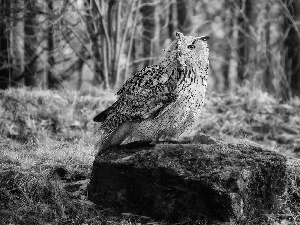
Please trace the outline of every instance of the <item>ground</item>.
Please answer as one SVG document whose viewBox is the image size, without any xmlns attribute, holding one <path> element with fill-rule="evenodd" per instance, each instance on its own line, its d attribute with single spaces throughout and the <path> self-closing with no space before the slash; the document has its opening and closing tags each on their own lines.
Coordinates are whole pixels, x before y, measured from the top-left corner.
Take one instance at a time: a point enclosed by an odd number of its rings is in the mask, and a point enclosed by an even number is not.
<svg viewBox="0 0 300 225">
<path fill-rule="evenodd" d="M 23 89 L 0 92 L 0 164 L 0 224 L 126 224 L 141 223 L 152 219 L 129 214 L 117 215 L 110 209 L 100 208 L 87 200 L 85 188 L 88 182 L 95 152 L 93 146 L 95 139 L 91 134 L 96 125 L 91 122 L 92 117 L 112 103 L 116 98 L 110 93 L 99 93 L 94 96 L 80 96 L 75 93 L 66 91 L 44 92 L 39 90 L 31 91 Z M 246 138 L 264 145 L 270 149 L 288 155 L 299 157 L 300 151 L 300 101 L 297 97 L 288 102 L 281 102 L 258 90 L 241 89 L 235 93 L 221 94 L 210 93 L 206 100 L 203 113 L 196 130 L 185 135 L 190 136 L 200 132 L 213 136 Z M 280 200 L 279 208 L 262 218 L 265 224 L 300 224 L 300 185 L 299 172 L 290 173 L 288 188 Z"/>
</svg>

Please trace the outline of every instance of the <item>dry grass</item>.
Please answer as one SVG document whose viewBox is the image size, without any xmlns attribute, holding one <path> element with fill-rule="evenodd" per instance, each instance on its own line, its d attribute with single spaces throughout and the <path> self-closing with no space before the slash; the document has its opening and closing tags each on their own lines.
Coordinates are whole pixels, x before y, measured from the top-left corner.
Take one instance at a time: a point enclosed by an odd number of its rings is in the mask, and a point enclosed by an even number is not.
<svg viewBox="0 0 300 225">
<path fill-rule="evenodd" d="M 94 157 L 94 148 L 89 142 L 82 140 L 75 143 L 54 140 L 48 137 L 37 143 L 30 143 L 22 144 L 14 140 L 0 137 L 0 224 L 89 224 L 131 224 L 120 215 L 116 215 L 112 210 L 99 207 L 88 200 L 86 190 Z"/>
<path fill-rule="evenodd" d="M 246 88 L 240 88 L 236 93 L 220 94 L 214 93 L 208 96 L 197 129 L 197 131 L 216 136 L 226 137 L 227 136 L 239 138 L 246 138 L 261 144 L 270 149 L 288 155 L 296 157 L 300 157 L 300 98 L 295 98 L 288 102 L 283 102 L 259 90 L 250 90 Z"/>
<path fill-rule="evenodd" d="M 3 200 L 1 203 L 0 212 L 1 224 L 43 224 L 48 222 L 61 224 L 69 220 L 76 221 L 79 219 L 84 220 L 84 216 L 80 218 L 75 217 L 80 213 L 91 216 L 92 213 L 86 213 L 85 210 L 90 212 L 94 211 L 95 215 L 99 214 L 96 209 L 90 202 L 86 201 L 86 194 L 84 188 L 87 184 L 93 157 L 93 147 L 87 143 L 81 141 L 75 144 L 46 138 L 38 143 L 31 143 L 21 144 L 13 140 L 1 138 L 0 143 L 1 152 L 0 156 L 1 168 L 0 179 L 1 185 L 0 194 Z"/>
<path fill-rule="evenodd" d="M 0 118 L 0 134 L 10 137 L 15 137 L 21 140 L 26 141 L 44 134 L 53 138 L 58 139 L 69 140 L 80 139 L 85 136 L 90 136 L 89 133 L 93 132 L 95 124 L 91 122 L 92 117 L 98 112 L 104 109 L 114 101 L 115 97 L 112 93 L 99 91 L 96 98 L 90 95 L 81 95 L 77 92 L 71 91 L 44 91 L 36 89 L 31 91 L 24 88 L 20 89 L 11 89 L 4 91 L 0 91 L 0 114 L 2 115 Z"/>
</svg>

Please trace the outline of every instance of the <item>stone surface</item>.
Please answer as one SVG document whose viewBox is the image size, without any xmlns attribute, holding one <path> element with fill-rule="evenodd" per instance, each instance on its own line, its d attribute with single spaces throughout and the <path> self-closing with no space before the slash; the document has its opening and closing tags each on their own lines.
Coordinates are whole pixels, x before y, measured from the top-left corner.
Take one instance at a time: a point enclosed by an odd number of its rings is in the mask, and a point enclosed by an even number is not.
<svg viewBox="0 0 300 225">
<path fill-rule="evenodd" d="M 276 197 L 282 193 L 285 187 L 286 157 L 264 149 L 258 145 L 249 141 L 226 140 L 215 140 L 207 136 L 194 138 L 194 143 L 163 143 L 154 145 L 142 143 L 133 143 L 122 146 L 115 146 L 101 152 L 96 156 L 93 167 L 91 179 L 88 189 L 89 199 L 95 203 L 107 207 L 112 207 L 118 212 L 127 212 L 151 217 L 160 220 L 173 222 L 190 220 L 195 221 L 206 221 L 209 225 L 215 222 L 246 221 L 272 210 L 276 201 Z"/>
</svg>

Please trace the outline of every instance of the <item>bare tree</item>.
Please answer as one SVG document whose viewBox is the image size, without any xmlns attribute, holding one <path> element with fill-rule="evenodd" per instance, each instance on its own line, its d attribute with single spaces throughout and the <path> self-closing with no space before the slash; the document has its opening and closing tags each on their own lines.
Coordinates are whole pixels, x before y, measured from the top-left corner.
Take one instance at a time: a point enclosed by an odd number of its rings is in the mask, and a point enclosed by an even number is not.
<svg viewBox="0 0 300 225">
<path fill-rule="evenodd" d="M 174 37 L 175 32 L 178 31 L 188 34 L 189 33 L 191 29 L 192 19 L 193 1 L 175 0 L 177 1 L 172 1 L 169 5 L 169 17 L 168 30 L 168 34 L 171 39 L 175 38 Z"/>
<path fill-rule="evenodd" d="M 299 27 L 296 22 L 300 22 L 300 2 L 295 0 L 285 0 L 285 3 L 288 10 L 289 11 L 284 14 L 289 13 L 285 17 L 284 27 L 284 31 L 287 35 L 286 40 L 285 38 L 284 44 L 286 49 L 285 68 L 286 73 L 288 80 L 292 93 L 286 93 L 285 96 L 288 94 L 290 96 L 291 94 L 300 96 L 300 37 L 298 27 Z"/>
<path fill-rule="evenodd" d="M 12 0 L 11 3 L 11 31 L 10 29 L 11 37 L 11 59 L 12 63 L 11 84 L 12 86 L 16 86 L 20 83 L 14 80 L 21 75 L 24 69 L 23 60 L 23 49 L 21 35 L 22 31 L 20 31 L 21 21 L 22 14 L 21 13 L 21 0 Z"/>
<path fill-rule="evenodd" d="M 133 20 L 137 12 L 136 7 L 138 0 L 124 1 L 112 1 L 104 0 L 100 1 L 92 0 L 86 0 L 84 7 L 84 13 L 73 4 L 73 8 L 77 11 L 80 18 L 84 25 L 83 29 L 87 37 L 85 41 L 82 36 L 79 36 L 73 29 L 72 32 L 78 41 L 83 45 L 87 53 L 93 61 L 93 65 L 92 70 L 94 74 L 94 78 L 93 85 L 102 85 L 103 88 L 115 88 L 118 84 L 124 80 L 125 74 L 120 72 L 125 68 L 120 67 L 121 63 L 122 54 L 130 54 L 129 47 L 125 43 L 128 39 L 130 33 L 130 40 L 133 40 L 132 36 L 134 32 L 131 33 L 127 32 L 135 26 L 136 20 Z M 79 51 L 77 49 L 78 55 L 80 55 Z M 90 64 L 85 61 L 88 66 Z"/>
<path fill-rule="evenodd" d="M 250 32 L 250 26 L 252 25 L 253 15 L 253 5 L 254 3 L 250 0 L 239 0 L 237 6 L 240 12 L 239 14 L 238 21 L 239 30 L 238 39 L 238 47 L 237 52 L 238 66 L 237 70 L 238 83 L 242 85 L 245 80 L 245 79 L 249 77 L 249 67 L 248 69 L 250 58 L 249 60 L 250 52 L 250 48 L 252 40 L 249 38 Z"/>
<path fill-rule="evenodd" d="M 93 71 L 94 69 L 94 82 L 97 84 L 103 83 L 105 89 L 108 85 L 108 79 L 107 81 L 108 75 L 106 70 L 105 72 L 106 65 L 101 55 L 103 52 L 107 51 L 105 47 L 100 48 L 100 43 L 98 40 L 99 35 L 103 17 L 99 18 L 102 12 L 100 7 L 104 5 L 98 6 L 94 0 L 88 0 L 86 1 L 85 2 L 85 6 L 86 16 L 84 17 L 85 21 L 86 29 L 91 45 L 91 50 L 94 66 Z M 102 49 L 102 52 L 99 51 Z M 103 1 L 101 1 L 102 5 Z"/>
<path fill-rule="evenodd" d="M 150 58 L 149 60 L 145 60 L 144 62 L 144 66 L 148 66 L 148 65 L 152 64 L 152 59 L 151 59 L 153 55 L 156 55 L 159 49 L 159 35 L 160 31 L 159 22 L 159 17 L 157 13 L 155 1 L 151 0 L 142 0 L 142 4 L 140 9 L 141 15 L 142 13 L 143 39 L 143 57 L 146 58 Z"/>
<path fill-rule="evenodd" d="M 192 17 L 191 19 L 193 7 L 192 5 L 192 1 L 178 0 L 176 0 L 177 16 L 178 24 L 177 22 L 178 28 L 178 30 L 184 33 L 188 33 L 191 29 L 191 27 L 192 21 L 191 23 Z"/>
<path fill-rule="evenodd" d="M 2 17 L 0 23 L 0 74 L 0 89 L 6 89 L 9 85 L 10 76 L 9 57 L 9 44 L 10 46 L 9 39 L 9 35 L 7 25 L 7 21 L 8 17 L 7 12 L 9 12 L 10 8 L 10 3 L 4 0 L 1 0 L 0 3 L 1 13 Z"/>
<path fill-rule="evenodd" d="M 9 26 L 8 28 L 9 22 L 10 2 L 5 0 L 0 0 L 0 16 L 1 14 L 0 23 L 0 89 L 5 89 L 9 86 L 11 78 L 11 66 L 10 68 L 11 61 L 9 52 L 10 46 L 10 39 Z"/>
<path fill-rule="evenodd" d="M 36 79 L 35 75 L 36 71 L 36 61 L 38 58 L 37 52 L 36 51 L 37 41 L 35 29 L 36 27 L 36 11 L 35 13 L 36 0 L 24 0 L 25 11 L 24 14 L 24 43 L 25 59 L 24 78 L 24 82 L 25 86 L 34 87 L 36 84 Z"/>
<path fill-rule="evenodd" d="M 169 5 L 168 25 L 168 35 L 170 39 L 173 39 L 175 35 L 176 30 L 178 29 L 177 12 L 177 3 L 172 1 Z"/>
<path fill-rule="evenodd" d="M 230 73 L 230 61 L 232 57 L 232 45 L 234 37 L 233 36 L 233 29 L 234 25 L 235 15 L 234 5 L 233 5 L 231 0 L 227 0 L 226 2 L 225 0 L 225 6 L 224 6 L 226 9 L 224 13 L 223 18 L 225 26 L 225 37 L 226 41 L 225 42 L 224 57 L 224 61 L 222 64 L 224 83 L 224 91 L 228 91 L 230 88 L 230 78 L 229 80 Z"/>
<path fill-rule="evenodd" d="M 272 83 L 273 77 L 271 67 L 272 56 L 270 52 L 271 52 L 271 45 L 270 41 L 271 35 L 271 30 L 270 32 L 271 26 L 270 7 L 270 2 L 266 1 L 264 5 L 265 11 L 265 19 L 266 21 L 264 26 L 265 34 L 265 47 L 266 45 L 265 54 L 265 59 L 266 57 L 264 68 L 263 85 L 267 92 L 272 93 L 274 92 L 274 89 Z"/>
<path fill-rule="evenodd" d="M 47 11 L 48 16 L 47 39 L 48 46 L 47 52 L 48 50 L 48 55 L 46 69 L 47 67 L 46 73 L 46 77 L 44 81 L 44 85 L 45 89 L 51 89 L 55 88 L 58 81 L 53 73 L 53 67 L 55 63 L 54 56 L 53 58 L 54 44 L 54 29 L 52 20 L 53 16 L 53 0 L 47 0 L 48 12 Z"/>
</svg>

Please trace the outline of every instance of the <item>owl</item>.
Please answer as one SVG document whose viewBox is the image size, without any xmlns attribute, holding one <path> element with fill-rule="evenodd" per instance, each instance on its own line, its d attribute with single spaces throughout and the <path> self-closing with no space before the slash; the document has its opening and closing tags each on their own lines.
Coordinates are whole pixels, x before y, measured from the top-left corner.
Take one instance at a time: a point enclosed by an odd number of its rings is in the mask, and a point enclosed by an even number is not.
<svg viewBox="0 0 300 225">
<path fill-rule="evenodd" d="M 194 127 L 198 120 L 203 106 L 207 84 L 209 61 L 209 48 L 208 44 L 209 36 L 194 37 L 192 36 L 185 36 L 181 33 L 177 31 L 175 40 L 171 43 L 170 47 L 167 51 L 165 57 L 159 64 L 146 67 L 127 80 L 117 93 L 119 99 L 105 110 L 94 117 L 93 121 L 101 123 L 95 133 L 97 137 L 96 148 L 99 151 L 103 150 L 112 145 L 120 144 L 126 139 L 134 139 L 146 141 L 157 141 L 162 138 L 176 139 L 184 132 Z"/>
</svg>

